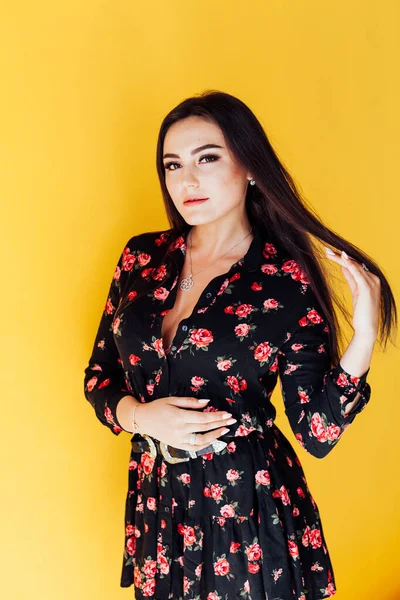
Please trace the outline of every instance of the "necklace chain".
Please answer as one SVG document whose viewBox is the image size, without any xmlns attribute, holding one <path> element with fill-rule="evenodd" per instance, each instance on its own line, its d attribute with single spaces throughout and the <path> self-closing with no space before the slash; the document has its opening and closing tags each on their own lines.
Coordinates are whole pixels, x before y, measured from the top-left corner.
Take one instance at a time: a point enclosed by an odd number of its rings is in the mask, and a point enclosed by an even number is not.
<svg viewBox="0 0 400 600">
<path fill-rule="evenodd" d="M 244 241 L 252 232 L 252 227 L 244 238 L 238 242 L 231 248 L 221 256 L 204 267 L 195 273 L 192 272 L 192 268 L 191 247 L 191 243 L 187 245 L 189 249 L 190 267 L 191 271 L 189 275 L 181 280 L 180 285 L 180 289 L 183 291 L 187 291 L 191 289 L 194 284 L 193 277 L 213 264 L 218 260 L 219 260 L 234 249 L 237 245 Z"/>
</svg>

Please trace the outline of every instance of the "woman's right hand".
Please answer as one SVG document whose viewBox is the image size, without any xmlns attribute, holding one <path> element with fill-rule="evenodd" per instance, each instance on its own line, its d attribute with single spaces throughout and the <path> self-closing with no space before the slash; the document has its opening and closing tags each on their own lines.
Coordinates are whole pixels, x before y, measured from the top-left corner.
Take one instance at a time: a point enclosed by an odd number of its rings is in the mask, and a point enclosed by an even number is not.
<svg viewBox="0 0 400 600">
<path fill-rule="evenodd" d="M 189 451 L 197 451 L 208 446 L 226 432 L 226 425 L 231 424 L 237 420 L 231 421 L 228 411 L 218 411 L 198 412 L 190 409 L 199 409 L 209 405 L 205 403 L 199 403 L 198 399 L 193 397 L 173 396 L 167 396 L 138 405 L 135 414 L 135 419 L 141 431 L 162 442 L 177 448 Z M 190 436 L 193 432 L 197 432 L 195 445 L 189 443 Z M 224 418 L 224 414 L 229 416 Z M 203 431 L 207 433 L 198 433 Z"/>
</svg>

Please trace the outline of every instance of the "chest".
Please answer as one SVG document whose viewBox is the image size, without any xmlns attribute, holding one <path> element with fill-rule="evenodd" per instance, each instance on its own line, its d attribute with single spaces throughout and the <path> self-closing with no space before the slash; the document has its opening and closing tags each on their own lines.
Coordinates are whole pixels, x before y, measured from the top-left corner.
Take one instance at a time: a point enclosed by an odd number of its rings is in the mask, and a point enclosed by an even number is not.
<svg viewBox="0 0 400 600">
<path fill-rule="evenodd" d="M 181 280 L 189 276 L 191 271 L 189 261 L 186 256 L 185 262 L 179 278 L 174 305 L 163 318 L 161 332 L 163 340 L 163 345 L 165 349 L 170 348 L 180 322 L 185 319 L 191 316 L 194 310 L 204 294 L 206 294 L 210 283 L 217 277 L 226 274 L 234 263 L 242 257 L 240 256 L 223 261 L 219 261 L 218 265 L 211 265 L 204 270 L 194 275 L 193 280 L 194 285 L 188 290 L 182 290 L 180 287 Z"/>
</svg>

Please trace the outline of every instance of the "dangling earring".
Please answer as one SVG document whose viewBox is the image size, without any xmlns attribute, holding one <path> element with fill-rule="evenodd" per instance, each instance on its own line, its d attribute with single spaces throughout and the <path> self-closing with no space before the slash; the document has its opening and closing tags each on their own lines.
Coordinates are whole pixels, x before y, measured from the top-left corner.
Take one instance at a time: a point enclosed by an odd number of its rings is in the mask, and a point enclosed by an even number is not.
<svg viewBox="0 0 400 600">
<path fill-rule="evenodd" d="M 254 179 L 252 179 L 254 178 L 250 179 L 250 185 L 255 185 L 255 183 L 256 183 Z"/>
</svg>

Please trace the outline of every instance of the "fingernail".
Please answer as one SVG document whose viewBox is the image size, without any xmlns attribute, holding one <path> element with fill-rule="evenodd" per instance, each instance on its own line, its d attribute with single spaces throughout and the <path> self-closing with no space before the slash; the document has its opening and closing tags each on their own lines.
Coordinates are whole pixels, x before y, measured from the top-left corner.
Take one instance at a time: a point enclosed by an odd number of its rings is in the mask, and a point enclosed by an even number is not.
<svg viewBox="0 0 400 600">
<path fill-rule="evenodd" d="M 209 401 L 211 399 L 198 399 L 198 402 L 201 403 L 205 403 Z"/>
<path fill-rule="evenodd" d="M 334 252 L 334 250 L 333 252 L 330 248 L 326 247 L 325 248 L 327 253 L 331 254 L 332 255 L 336 254 Z"/>
<path fill-rule="evenodd" d="M 227 422 L 228 425 L 229 423 L 229 425 L 234 423 L 237 422 L 237 419 L 233 418 L 231 420 L 230 418 Z"/>
<path fill-rule="evenodd" d="M 230 413 L 225 413 L 227 414 L 223 414 L 221 418 L 224 419 L 232 416 L 232 414 Z"/>
<path fill-rule="evenodd" d="M 222 430 L 221 433 L 222 435 L 229 432 L 229 430 L 230 429 L 226 428 Z"/>
<path fill-rule="evenodd" d="M 347 259 L 348 259 L 348 256 L 345 251 L 342 251 L 342 256 Z"/>
</svg>

